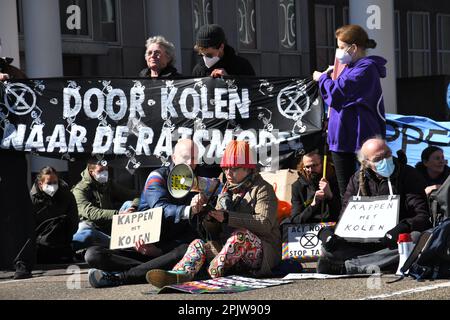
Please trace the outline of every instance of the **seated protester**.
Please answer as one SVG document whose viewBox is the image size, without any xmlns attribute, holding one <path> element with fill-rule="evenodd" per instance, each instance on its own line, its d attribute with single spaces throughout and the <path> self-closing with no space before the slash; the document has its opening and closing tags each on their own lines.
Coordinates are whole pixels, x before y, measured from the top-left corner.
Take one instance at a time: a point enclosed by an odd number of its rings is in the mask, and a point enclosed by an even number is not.
<svg viewBox="0 0 450 320">
<path fill-rule="evenodd" d="M 81 174 L 82 180 L 71 189 L 76 199 L 80 221 L 78 229 L 73 238 L 74 250 L 80 250 L 95 245 L 99 245 L 105 247 L 109 247 L 112 218 L 115 214 L 133 212 L 139 207 L 139 192 L 125 188 L 109 179 L 108 166 L 100 165 L 96 159 L 91 159 L 88 163 L 87 167 Z M 117 203 L 122 203 L 131 199 L 134 199 L 131 206 L 119 208 Z"/>
<path fill-rule="evenodd" d="M 175 48 L 173 44 L 165 39 L 163 36 L 155 36 L 147 39 L 146 43 L 146 47 L 145 60 L 147 64 L 147 68 L 144 68 L 139 74 L 140 77 L 157 78 L 165 78 L 180 77 L 180 75 L 175 67 Z"/>
<path fill-rule="evenodd" d="M 93 288 L 108 287 L 121 285 L 146 283 L 146 273 L 153 269 L 171 269 L 183 256 L 187 249 L 189 243 L 196 237 L 195 229 L 191 227 L 189 220 L 190 214 L 197 214 L 205 202 L 205 195 L 190 193 L 185 197 L 178 199 L 172 197 L 167 188 L 168 175 L 174 166 L 183 163 L 189 165 L 194 171 L 197 167 L 198 149 L 192 140 L 180 139 L 175 146 L 172 156 L 172 165 L 164 166 L 151 172 L 146 181 L 140 200 L 139 211 L 161 207 L 163 208 L 163 216 L 161 224 L 161 233 L 160 242 L 153 244 L 145 244 L 141 241 L 136 243 L 134 248 L 130 249 L 112 250 L 100 247 L 90 247 L 86 253 L 85 259 L 92 268 L 89 272 L 89 282 Z"/>
<path fill-rule="evenodd" d="M 277 218 L 277 199 L 272 186 L 263 179 L 258 172 L 248 143 L 244 141 L 231 141 L 227 146 L 221 161 L 221 165 L 227 180 L 217 200 L 216 210 L 208 212 L 208 216 L 221 223 L 222 230 L 219 236 L 220 242 L 217 246 L 202 239 L 196 239 L 189 246 L 183 258 L 175 265 L 171 271 L 159 270 L 152 270 L 147 273 L 147 279 L 152 285 L 159 287 L 191 280 L 200 270 L 206 261 L 209 265 L 208 273 L 213 278 L 234 274 L 242 274 L 256 276 L 271 276 L 271 271 L 281 260 L 281 240 Z"/>
<path fill-rule="evenodd" d="M 434 146 L 429 146 L 422 151 L 421 158 L 421 162 L 416 163 L 416 169 L 422 174 L 425 179 L 426 183 L 425 194 L 430 195 L 433 190 L 437 190 L 444 182 L 450 174 L 450 169 L 447 165 L 447 160 L 445 160 L 444 154 L 442 149 L 438 147 Z"/>
<path fill-rule="evenodd" d="M 79 221 L 76 201 L 67 184 L 61 179 L 59 179 L 55 169 L 47 166 L 41 169 L 38 174 L 30 192 L 35 220 L 36 229 L 37 263 L 53 263 L 68 262 L 73 261 L 72 238 L 77 230 Z"/>
<path fill-rule="evenodd" d="M 292 208 L 290 222 L 295 223 L 336 222 L 341 210 L 341 203 L 339 194 L 339 190 L 334 170 L 331 164 L 327 162 L 326 179 L 322 177 L 323 173 L 323 167 L 322 158 L 318 151 L 316 150 L 304 155 L 298 166 L 299 176 L 298 180 L 292 184 Z M 324 200 L 326 205 L 321 205 Z"/>
<path fill-rule="evenodd" d="M 243 75 L 254 76 L 255 72 L 252 66 L 248 60 L 235 54 L 235 50 L 230 46 L 227 43 L 224 31 L 218 24 L 208 24 L 200 27 L 196 36 L 196 42 L 194 49 L 202 58 L 193 68 L 192 75 L 196 77 L 205 77 L 210 76 L 215 78 L 230 75 Z"/>
<path fill-rule="evenodd" d="M 317 267 L 317 273 L 340 274 L 347 274 L 366 273 L 368 268 L 378 267 L 382 271 L 395 271 L 398 265 L 399 258 L 397 241 L 399 234 L 404 233 L 421 232 L 431 227 L 430 218 L 424 187 L 425 183 L 420 174 L 413 168 L 407 165 L 399 163 L 392 155 L 391 151 L 384 140 L 376 138 L 367 140 L 362 146 L 358 156 L 361 163 L 360 171 L 353 175 L 348 185 L 343 202 L 343 212 L 352 196 L 356 196 L 359 192 L 360 196 L 372 196 L 389 195 L 388 178 L 393 188 L 393 194 L 400 195 L 399 214 L 399 222 L 397 226 L 387 232 L 380 243 L 361 243 L 349 242 L 333 233 L 329 228 L 322 229 L 318 236 L 322 241 L 322 255 L 319 259 Z"/>
</svg>

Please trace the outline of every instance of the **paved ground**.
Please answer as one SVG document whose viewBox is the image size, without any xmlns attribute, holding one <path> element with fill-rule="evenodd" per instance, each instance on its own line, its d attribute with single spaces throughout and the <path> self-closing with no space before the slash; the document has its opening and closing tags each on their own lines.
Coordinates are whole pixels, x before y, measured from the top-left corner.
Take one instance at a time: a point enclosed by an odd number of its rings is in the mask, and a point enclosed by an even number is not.
<svg viewBox="0 0 450 320">
<path fill-rule="evenodd" d="M 176 300 L 274 300 L 348 300 L 371 299 L 408 300 L 412 299 L 421 300 L 427 299 L 440 300 L 450 298 L 450 280 L 419 282 L 409 279 L 390 284 L 386 283 L 393 280 L 393 275 L 384 275 L 380 277 L 319 280 L 296 280 L 292 283 L 285 285 L 233 294 L 195 295 L 189 294 L 156 294 L 156 289 L 150 285 L 137 285 L 100 289 L 91 288 L 87 280 L 87 265 L 80 265 L 74 269 L 66 269 L 62 266 L 53 266 L 54 270 L 38 270 L 33 272 L 34 278 L 22 280 L 12 280 L 12 272 L 0 272 L 0 299 L 17 300 L 29 299 L 50 300 Z"/>
</svg>

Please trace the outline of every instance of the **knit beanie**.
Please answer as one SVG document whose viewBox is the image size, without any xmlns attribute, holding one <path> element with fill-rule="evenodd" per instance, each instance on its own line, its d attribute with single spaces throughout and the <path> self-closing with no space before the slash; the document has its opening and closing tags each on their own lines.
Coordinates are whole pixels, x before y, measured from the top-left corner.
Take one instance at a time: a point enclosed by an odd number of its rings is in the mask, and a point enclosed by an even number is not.
<svg viewBox="0 0 450 320">
<path fill-rule="evenodd" d="M 235 167 L 248 168 L 252 169 L 256 168 L 256 164 L 254 152 L 250 147 L 249 143 L 246 141 L 240 141 L 232 140 L 227 146 L 222 157 L 220 165 L 223 168 Z"/>
<path fill-rule="evenodd" d="M 197 33 L 196 41 L 196 45 L 203 48 L 216 47 L 222 43 L 226 42 L 225 34 L 223 30 L 219 25 L 215 24 L 208 24 L 200 27 Z"/>
</svg>

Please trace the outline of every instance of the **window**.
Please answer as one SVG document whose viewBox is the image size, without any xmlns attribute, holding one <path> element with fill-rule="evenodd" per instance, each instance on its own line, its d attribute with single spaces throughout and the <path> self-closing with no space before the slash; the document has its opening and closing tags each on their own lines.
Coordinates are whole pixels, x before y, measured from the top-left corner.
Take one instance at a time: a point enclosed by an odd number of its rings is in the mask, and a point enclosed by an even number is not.
<svg viewBox="0 0 450 320">
<path fill-rule="evenodd" d="M 428 13 L 414 12 L 408 12 L 407 18 L 408 32 L 408 75 L 411 77 L 430 75 L 430 30 L 429 15 Z"/>
<path fill-rule="evenodd" d="M 194 34 L 194 38 L 197 33 L 198 29 L 203 25 L 208 24 L 212 24 L 213 22 L 213 5 L 212 0 L 194 0 L 193 3 L 193 12 Z"/>
<path fill-rule="evenodd" d="M 60 18 L 61 32 L 63 35 L 84 36 L 90 36 L 90 31 L 88 19 L 89 15 L 87 14 L 92 11 L 88 6 L 87 0 L 60 0 L 59 2 Z M 75 23 L 78 18 L 81 24 L 78 27 Z"/>
<path fill-rule="evenodd" d="M 117 42 L 117 29 L 116 6 L 116 0 L 101 0 L 100 14 L 101 18 L 100 23 L 100 31 L 99 40 L 104 41 L 113 42 Z"/>
<path fill-rule="evenodd" d="M 334 64 L 334 59 L 336 47 L 335 32 L 335 13 L 334 15 L 335 10 L 333 6 L 315 5 L 315 33 L 317 57 L 316 56 L 317 69 L 322 70 L 327 68 L 327 66 Z"/>
<path fill-rule="evenodd" d="M 438 66 L 438 70 L 439 74 L 443 74 L 450 75 L 450 41 L 448 41 L 450 38 L 450 15 L 437 14 L 437 42 Z"/>
<path fill-rule="evenodd" d="M 400 47 L 401 49 L 400 40 L 400 15 L 399 11 L 395 10 L 394 13 L 394 21 L 395 39 L 394 37 L 395 45 L 395 52 L 396 70 L 396 74 L 397 78 L 401 77 L 401 58 Z"/>
<path fill-rule="evenodd" d="M 279 5 L 279 36 L 281 48 L 288 50 L 296 50 L 297 45 L 296 34 L 296 11 L 295 4 L 294 0 L 280 0 Z"/>
<path fill-rule="evenodd" d="M 257 49 L 256 34 L 256 19 L 255 0 L 238 0 L 238 23 L 239 39 L 240 49 Z"/>
<path fill-rule="evenodd" d="M 344 7 L 343 10 L 343 25 L 348 25 L 349 23 L 349 7 Z"/>
</svg>

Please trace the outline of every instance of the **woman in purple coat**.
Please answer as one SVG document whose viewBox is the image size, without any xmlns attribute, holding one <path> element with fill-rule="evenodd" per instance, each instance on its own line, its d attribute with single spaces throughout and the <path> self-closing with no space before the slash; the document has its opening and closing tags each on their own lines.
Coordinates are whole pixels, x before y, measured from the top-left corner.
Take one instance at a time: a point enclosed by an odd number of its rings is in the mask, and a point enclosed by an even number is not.
<svg viewBox="0 0 450 320">
<path fill-rule="evenodd" d="M 324 72 L 315 71 L 312 78 L 319 83 L 320 92 L 325 102 L 330 108 L 328 128 L 328 143 L 335 167 L 340 193 L 342 198 L 350 178 L 356 170 L 356 153 L 367 139 L 377 136 L 384 138 L 386 131 L 384 103 L 380 79 L 386 77 L 385 59 L 378 56 L 367 56 L 365 51 L 376 47 L 376 42 L 369 38 L 365 30 L 357 25 L 345 25 L 336 31 L 337 46 L 336 59 L 346 66 L 340 75 L 333 81 L 331 77 L 331 68 Z"/>
</svg>

